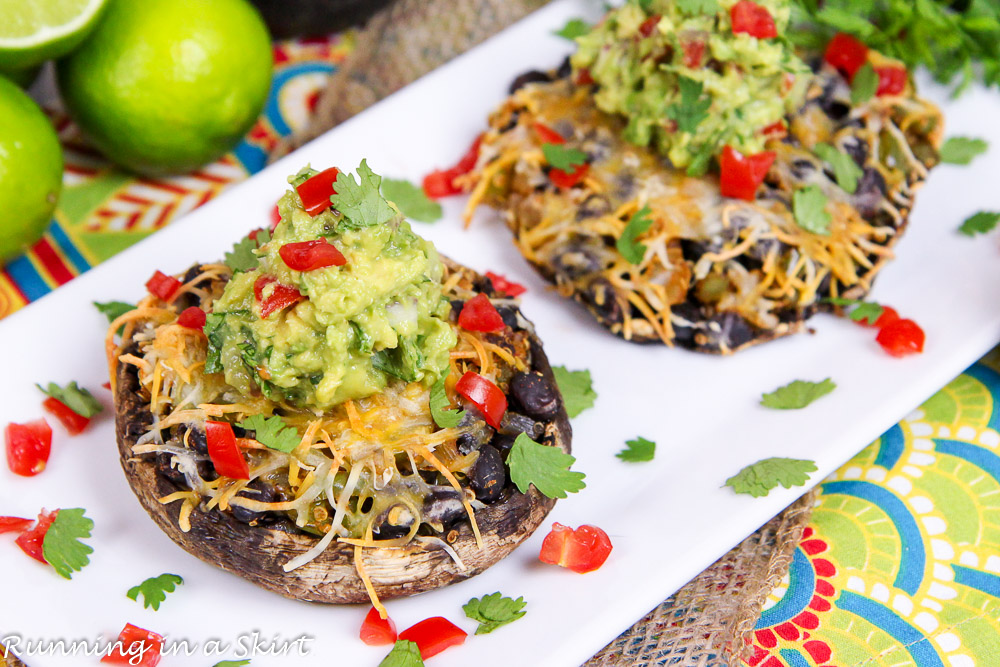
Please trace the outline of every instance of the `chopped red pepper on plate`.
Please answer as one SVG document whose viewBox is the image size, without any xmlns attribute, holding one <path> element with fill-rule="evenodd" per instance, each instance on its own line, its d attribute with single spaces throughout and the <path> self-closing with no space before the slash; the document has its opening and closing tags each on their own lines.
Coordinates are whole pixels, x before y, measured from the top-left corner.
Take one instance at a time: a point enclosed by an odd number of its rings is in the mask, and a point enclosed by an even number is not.
<svg viewBox="0 0 1000 667">
<path fill-rule="evenodd" d="M 766 8 L 750 0 L 741 0 L 731 7 L 730 14 L 733 34 L 746 33 L 759 39 L 773 38 L 778 36 L 774 19 Z"/>
<path fill-rule="evenodd" d="M 516 297 L 524 294 L 527 290 L 524 286 L 518 283 L 511 281 L 505 277 L 496 273 L 486 270 L 485 274 L 490 280 L 494 289 L 496 292 L 505 294 L 511 297 Z"/>
<path fill-rule="evenodd" d="M 33 523 L 33 520 L 19 517 L 0 517 L 0 534 L 13 532 L 22 533 Z"/>
<path fill-rule="evenodd" d="M 398 636 L 395 624 L 390 617 L 382 618 L 377 610 L 373 606 L 369 611 L 364 620 L 360 630 L 360 638 L 366 645 L 375 646 L 394 644 Z"/>
<path fill-rule="evenodd" d="M 182 286 L 181 282 L 172 276 L 169 276 L 157 270 L 151 278 L 147 281 L 146 286 L 150 293 L 164 301 L 169 302 Z"/>
<path fill-rule="evenodd" d="M 15 541 L 25 554 L 44 564 L 48 564 L 43 554 L 43 542 L 49 528 L 55 520 L 58 514 L 59 510 L 48 512 L 42 510 L 38 516 L 37 522 L 35 526 L 19 535 Z"/>
<path fill-rule="evenodd" d="M 186 328 L 203 331 L 207 320 L 207 316 L 204 310 L 196 306 L 191 306 L 180 313 L 177 320 L 177 324 Z"/>
<path fill-rule="evenodd" d="M 925 334 L 920 326 L 910 319 L 897 319 L 890 322 L 879 330 L 876 340 L 887 353 L 894 357 L 902 357 L 922 352 L 925 340 Z"/>
<path fill-rule="evenodd" d="M 339 173 L 338 169 L 334 167 L 325 170 L 313 176 L 296 187 L 297 192 L 307 213 L 312 216 L 316 216 L 331 206 L 330 197 L 336 193 L 333 186 Z"/>
<path fill-rule="evenodd" d="M 48 397 L 42 404 L 44 409 L 58 419 L 70 435 L 77 435 L 87 428 L 90 422 L 90 418 L 79 414 L 73 410 L 61 401 L 52 397 Z"/>
<path fill-rule="evenodd" d="M 463 644 L 468 634 L 444 617 L 432 617 L 419 622 L 399 634 L 398 639 L 411 641 L 417 644 L 421 654 L 421 658 L 426 659 L 440 653 L 450 647 Z"/>
<path fill-rule="evenodd" d="M 850 81 L 861 67 L 867 62 L 868 54 L 868 47 L 853 36 L 845 33 L 837 33 L 828 44 L 824 56 L 824 60 L 839 71 L 846 78 Z"/>
<path fill-rule="evenodd" d="M 230 423 L 207 420 L 206 425 L 206 436 L 209 454 L 216 471 L 219 475 L 235 479 L 250 479 L 250 473 L 249 466 L 237 445 L 236 438 Z"/>
<path fill-rule="evenodd" d="M 113 650 L 106 656 L 101 659 L 102 663 L 129 665 L 133 667 L 154 667 L 160 663 L 163 639 L 161 635 L 127 623 L 119 636 Z"/>
<path fill-rule="evenodd" d="M 495 428 L 500 428 L 500 423 L 507 407 L 507 399 L 503 392 L 490 380 L 472 371 L 467 371 L 455 385 L 455 391 L 467 399 L 475 405 L 483 416 L 487 423 Z"/>
<path fill-rule="evenodd" d="M 488 332 L 498 332 L 503 330 L 505 325 L 501 316 L 485 294 L 479 294 L 466 301 L 458 318 L 458 325 L 469 331 Z"/>
<path fill-rule="evenodd" d="M 898 66 L 891 66 L 887 67 L 876 67 L 875 70 L 878 76 L 878 85 L 876 93 L 878 96 L 897 95 L 902 94 L 905 90 L 908 78 L 908 72 L 904 67 Z"/>
<path fill-rule="evenodd" d="M 462 188 L 455 184 L 455 179 L 472 171 L 478 159 L 482 135 L 480 134 L 455 166 L 442 170 L 436 170 L 424 177 L 423 188 L 427 196 L 433 199 L 462 193 Z"/>
<path fill-rule="evenodd" d="M 764 151 L 747 156 L 727 145 L 723 150 L 720 157 L 720 189 L 723 196 L 736 198 L 751 201 L 755 199 L 757 190 L 764 180 L 771 166 L 776 158 L 776 153 L 772 151 Z"/>
<path fill-rule="evenodd" d="M 324 238 L 302 242 L 288 243 L 280 247 L 279 254 L 281 258 L 289 268 L 296 271 L 305 272 L 326 268 L 330 266 L 342 266 L 346 264 L 346 259 L 339 249 Z"/>
<path fill-rule="evenodd" d="M 544 539 L 539 557 L 542 562 L 562 566 L 579 573 L 586 573 L 596 570 L 604 564 L 613 548 L 607 533 L 598 527 L 587 525 L 574 529 L 555 522 L 551 531 Z"/>
<path fill-rule="evenodd" d="M 548 176 L 552 183 L 561 188 L 571 188 L 580 182 L 589 170 L 589 164 L 585 163 L 576 166 L 570 173 L 559 169 L 550 169 Z"/>
<path fill-rule="evenodd" d="M 275 277 L 262 275 L 255 281 L 254 288 L 255 298 L 261 305 L 261 318 L 266 319 L 272 313 L 283 310 L 297 303 L 305 298 L 296 288 L 279 283 Z M 274 285 L 270 295 L 265 298 L 264 293 L 265 288 L 270 285 Z"/>
<path fill-rule="evenodd" d="M 8 466 L 13 473 L 23 476 L 35 476 L 44 470 L 50 455 L 52 439 L 52 433 L 51 428 L 43 418 L 23 424 L 9 423 L 5 430 L 5 441 Z"/>
</svg>

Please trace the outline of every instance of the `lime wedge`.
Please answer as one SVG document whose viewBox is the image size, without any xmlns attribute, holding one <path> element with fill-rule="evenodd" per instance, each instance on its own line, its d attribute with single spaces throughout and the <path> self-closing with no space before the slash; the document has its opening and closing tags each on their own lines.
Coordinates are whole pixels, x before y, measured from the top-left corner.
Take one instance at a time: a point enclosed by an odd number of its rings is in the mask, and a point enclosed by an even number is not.
<svg viewBox="0 0 1000 667">
<path fill-rule="evenodd" d="M 68 53 L 82 41 L 96 24 L 108 0 L 0 0 L 0 55 L 0 69 L 21 69 L 35 66 L 49 59 L 60 57 Z"/>
</svg>

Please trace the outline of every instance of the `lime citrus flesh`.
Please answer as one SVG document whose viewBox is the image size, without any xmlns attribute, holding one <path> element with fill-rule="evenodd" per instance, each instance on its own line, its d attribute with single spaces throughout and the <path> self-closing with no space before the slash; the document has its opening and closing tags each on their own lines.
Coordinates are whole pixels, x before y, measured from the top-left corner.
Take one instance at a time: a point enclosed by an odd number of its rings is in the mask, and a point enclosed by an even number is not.
<svg viewBox="0 0 1000 667">
<path fill-rule="evenodd" d="M 84 39 L 97 23 L 107 0 L 0 0 L 0 55 L 0 69 L 22 69 L 35 66 L 46 60 L 60 57 L 68 53 Z"/>
<path fill-rule="evenodd" d="M 136 172 L 152 176 L 189 171 L 214 160 L 235 146 L 255 122 L 265 103 L 270 85 L 273 61 L 269 33 L 255 9 L 244 0 L 111 0 L 100 24 L 80 48 L 57 64 L 59 88 L 70 114 L 92 142 L 113 161 Z"/>
<path fill-rule="evenodd" d="M 4 211 L 0 223 L 0 262 L 18 254 L 40 238 L 49 223 L 61 189 L 63 167 L 61 149 L 56 133 L 48 119 L 26 93 L 7 79 L 0 77 L 0 210 Z"/>
</svg>

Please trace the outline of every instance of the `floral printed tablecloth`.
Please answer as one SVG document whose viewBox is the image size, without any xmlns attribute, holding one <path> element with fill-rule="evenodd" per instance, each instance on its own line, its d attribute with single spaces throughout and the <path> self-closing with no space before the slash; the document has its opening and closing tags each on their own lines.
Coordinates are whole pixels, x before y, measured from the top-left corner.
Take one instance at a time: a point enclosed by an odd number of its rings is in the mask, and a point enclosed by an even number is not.
<svg viewBox="0 0 1000 667">
<path fill-rule="evenodd" d="M 754 634 L 752 667 L 1000 667 L 1000 371 L 1000 355 L 994 353 L 969 369 L 826 480 L 812 520 L 784 582 L 772 593 Z M 42 100 L 57 127 L 65 149 L 64 191 L 51 227 L 30 252 L 9 262 L 0 272 L 0 318 L 14 312 L 208 200 L 263 167 L 274 142 L 305 124 L 325 77 L 350 53 L 350 40 L 335 36 L 323 39 L 283 42 L 275 44 L 276 73 L 270 98 L 259 122 L 232 154 L 192 174 L 164 179 L 135 178 L 112 167 L 84 142 L 54 100 Z"/>
</svg>

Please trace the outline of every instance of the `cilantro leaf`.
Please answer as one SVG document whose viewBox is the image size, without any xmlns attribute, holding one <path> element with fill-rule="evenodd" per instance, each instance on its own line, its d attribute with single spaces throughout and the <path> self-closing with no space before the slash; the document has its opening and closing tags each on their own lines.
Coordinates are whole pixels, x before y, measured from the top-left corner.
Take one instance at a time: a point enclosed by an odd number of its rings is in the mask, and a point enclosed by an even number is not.
<svg viewBox="0 0 1000 667">
<path fill-rule="evenodd" d="M 416 221 L 430 223 L 436 222 L 442 218 L 443 210 L 440 204 L 428 198 L 426 194 L 422 188 L 406 180 L 384 178 L 381 184 L 381 190 L 386 199 L 390 201 L 408 218 Z"/>
<path fill-rule="evenodd" d="M 301 437 L 295 429 L 285 424 L 282 418 L 278 416 L 265 417 L 259 413 L 241 421 L 238 425 L 245 429 L 255 431 L 257 440 L 269 448 L 287 453 L 292 451 L 301 443 Z"/>
<path fill-rule="evenodd" d="M 598 394 L 593 390 L 591 375 L 589 370 L 570 371 L 563 366 L 554 366 L 552 370 L 569 417 L 574 417 L 593 406 Z"/>
<path fill-rule="evenodd" d="M 90 418 L 103 411 L 103 406 L 87 389 L 79 387 L 76 382 L 72 381 L 64 388 L 52 382 L 45 388 L 38 384 L 34 385 L 43 393 L 59 401 L 75 413 L 83 417 Z"/>
<path fill-rule="evenodd" d="M 694 134 L 700 124 L 708 115 L 708 110 L 712 103 L 711 97 L 702 97 L 704 91 L 702 82 L 680 76 L 678 83 L 681 95 L 681 100 L 669 106 L 666 110 L 666 115 L 677 123 L 678 131 Z"/>
<path fill-rule="evenodd" d="M 103 314 L 108 318 L 109 324 L 122 315 L 136 309 L 135 305 L 119 301 L 112 301 L 108 302 L 93 302 L 93 305 Z"/>
<path fill-rule="evenodd" d="M 652 224 L 651 210 L 647 204 L 632 215 L 626 224 L 625 228 L 616 242 L 616 248 L 629 263 L 636 265 L 642 262 L 647 247 L 636 240 L 639 236 L 647 231 Z"/>
<path fill-rule="evenodd" d="M 858 181 L 864 173 L 853 158 L 829 144 L 821 143 L 816 145 L 814 150 L 819 157 L 831 165 L 838 185 L 849 194 L 853 194 L 857 191 Z"/>
<path fill-rule="evenodd" d="M 85 510 L 80 508 L 73 509 L 60 509 L 44 537 L 42 548 L 43 557 L 56 571 L 61 576 L 67 579 L 72 579 L 72 573 L 82 570 L 89 562 L 89 554 L 93 553 L 93 548 L 79 541 L 90 537 L 95 523 L 85 515 Z"/>
<path fill-rule="evenodd" d="M 143 607 L 158 611 L 160 605 L 166 598 L 166 594 L 174 592 L 177 585 L 183 584 L 183 578 L 175 574 L 165 573 L 155 577 L 149 578 L 128 590 L 127 597 L 137 602 L 140 593 L 143 597 Z"/>
<path fill-rule="evenodd" d="M 975 214 L 966 219 L 959 228 L 959 232 L 967 236 L 973 237 L 977 234 L 984 234 L 993 230 L 1000 221 L 1000 213 L 996 212 L 987 212 L 983 211 Z"/>
<path fill-rule="evenodd" d="M 224 660 L 217 663 L 212 667 L 244 667 L 251 664 L 251 660 L 247 659 L 241 660 Z"/>
<path fill-rule="evenodd" d="M 851 86 L 851 102 L 855 105 L 859 105 L 872 99 L 875 95 L 877 91 L 879 83 L 879 77 L 871 63 L 865 63 L 855 74 Z"/>
<path fill-rule="evenodd" d="M 534 441 L 524 432 L 517 436 L 508 457 L 511 479 L 522 493 L 527 493 L 532 484 L 539 492 L 550 498 L 566 498 L 568 493 L 575 493 L 585 488 L 585 473 L 568 470 L 577 459 L 557 447 L 544 445 Z"/>
<path fill-rule="evenodd" d="M 259 258 L 254 252 L 272 239 L 268 230 L 259 230 L 253 238 L 249 235 L 235 243 L 231 251 L 225 253 L 224 262 L 234 273 L 251 271 L 259 266 Z"/>
<path fill-rule="evenodd" d="M 818 186 L 811 185 L 807 187 L 797 190 L 793 194 L 793 211 L 795 220 L 799 227 L 813 233 L 825 236 L 829 236 L 829 225 L 833 218 L 825 209 L 828 199 Z"/>
<path fill-rule="evenodd" d="M 204 332 L 208 341 L 208 346 L 205 366 L 204 368 L 206 373 L 219 373 L 225 371 L 221 359 L 221 352 L 225 337 L 225 333 L 222 328 L 226 325 L 226 313 L 208 313 L 206 317 L 206 323 L 204 327 Z"/>
<path fill-rule="evenodd" d="M 479 598 L 471 598 L 463 607 L 467 617 L 480 623 L 474 634 L 487 634 L 500 627 L 519 619 L 527 613 L 523 610 L 526 604 L 522 597 L 515 599 L 504 597 L 499 591 Z"/>
<path fill-rule="evenodd" d="M 804 485 L 809 479 L 808 473 L 818 470 L 814 462 L 809 460 L 774 457 L 759 461 L 745 467 L 735 475 L 726 480 L 725 485 L 731 487 L 735 493 L 746 494 L 756 497 L 762 497 L 767 495 L 769 491 L 780 484 L 785 488 Z"/>
<path fill-rule="evenodd" d="M 691 15 L 702 14 L 715 14 L 719 9 L 717 0 L 675 0 L 675 4 L 679 10 Z"/>
<path fill-rule="evenodd" d="M 941 163 L 960 165 L 967 165 L 971 163 L 973 159 L 987 151 L 989 146 L 987 141 L 978 138 L 960 137 L 950 137 L 942 146 L 939 153 Z"/>
<path fill-rule="evenodd" d="M 458 425 L 464 416 L 466 411 L 455 409 L 450 409 L 450 403 L 447 396 L 445 388 L 445 383 L 448 373 L 444 373 L 435 383 L 430 390 L 430 408 L 433 420 L 441 428 L 452 428 Z"/>
<path fill-rule="evenodd" d="M 564 171 L 571 171 L 576 167 L 586 163 L 587 154 L 582 150 L 575 148 L 570 148 L 563 145 L 549 143 L 545 143 L 541 147 L 547 163 L 553 168 Z"/>
<path fill-rule="evenodd" d="M 378 667 L 424 667 L 425 664 L 422 660 L 420 650 L 415 642 L 404 640 L 397 640 L 389 654 L 380 662 Z"/>
<path fill-rule="evenodd" d="M 655 442 L 646 439 L 638 435 L 635 439 L 626 441 L 627 448 L 622 450 L 615 455 L 625 462 L 644 462 L 653 460 L 655 453 Z"/>
<path fill-rule="evenodd" d="M 591 28 L 590 24 L 579 18 L 570 18 L 567 22 L 560 30 L 554 32 L 555 35 L 565 38 L 569 40 L 573 40 L 588 33 Z"/>
<path fill-rule="evenodd" d="M 861 322 L 873 325 L 877 322 L 884 312 L 884 307 L 876 302 L 839 298 L 827 298 L 825 301 L 841 307 L 853 307 L 848 316 L 850 320 L 857 322 Z"/>
<path fill-rule="evenodd" d="M 796 380 L 773 391 L 762 395 L 761 405 L 768 408 L 777 409 L 801 409 L 834 390 L 837 386 L 829 377 L 819 382 Z"/>
<path fill-rule="evenodd" d="M 331 196 L 332 205 L 343 214 L 344 219 L 338 224 L 338 228 L 361 229 L 386 223 L 395 217 L 396 213 L 380 193 L 381 177 L 372 171 L 363 158 L 357 169 L 358 180 L 351 174 L 342 171 L 338 174 L 334 187 L 336 193 Z"/>
<path fill-rule="evenodd" d="M 314 176 L 319 174 L 320 172 L 312 168 L 310 164 L 308 164 L 299 170 L 295 175 L 288 177 L 287 182 L 295 188 L 296 188 L 300 185 Z"/>
</svg>

